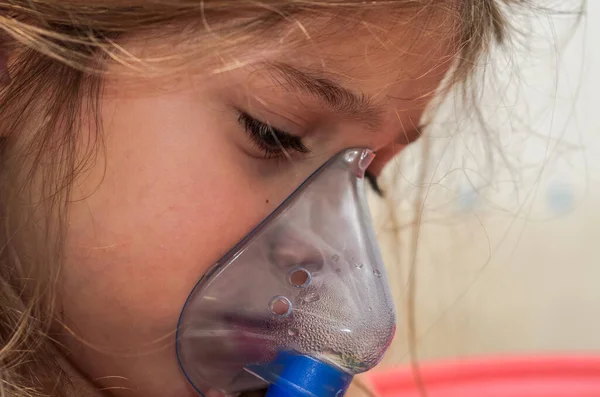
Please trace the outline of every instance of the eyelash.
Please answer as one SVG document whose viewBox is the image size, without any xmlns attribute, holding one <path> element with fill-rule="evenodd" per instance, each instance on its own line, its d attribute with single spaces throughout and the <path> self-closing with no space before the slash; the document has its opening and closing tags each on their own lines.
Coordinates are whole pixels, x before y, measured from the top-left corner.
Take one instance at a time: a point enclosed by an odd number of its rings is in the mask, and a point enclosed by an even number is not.
<svg viewBox="0 0 600 397">
<path fill-rule="evenodd" d="M 248 134 L 253 143 L 262 151 L 265 158 L 275 158 L 284 156 L 286 150 L 290 150 L 304 154 L 311 152 L 304 144 L 302 139 L 286 132 L 275 128 L 256 119 L 244 112 L 239 112 L 238 121 L 243 127 Z"/>
</svg>

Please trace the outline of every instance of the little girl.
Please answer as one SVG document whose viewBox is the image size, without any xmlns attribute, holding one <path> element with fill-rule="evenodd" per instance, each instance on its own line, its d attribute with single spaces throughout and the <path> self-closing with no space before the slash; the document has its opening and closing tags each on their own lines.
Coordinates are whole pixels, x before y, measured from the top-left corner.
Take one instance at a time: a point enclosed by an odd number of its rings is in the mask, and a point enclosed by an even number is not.
<svg viewBox="0 0 600 397">
<path fill-rule="evenodd" d="M 187 296 L 206 270 L 264 219 L 316 169 L 341 150 L 354 147 L 371 148 L 377 154 L 366 173 L 375 188 L 377 176 L 391 159 L 422 134 L 422 116 L 430 101 L 455 84 L 465 83 L 489 46 L 506 38 L 507 25 L 503 11 L 520 0 L 391 0 L 387 1 L 221 0 L 0 0 L 0 214 L 3 226 L 0 236 L 0 387 L 2 396 L 196 396 L 180 369 L 174 349 L 176 324 Z"/>
</svg>

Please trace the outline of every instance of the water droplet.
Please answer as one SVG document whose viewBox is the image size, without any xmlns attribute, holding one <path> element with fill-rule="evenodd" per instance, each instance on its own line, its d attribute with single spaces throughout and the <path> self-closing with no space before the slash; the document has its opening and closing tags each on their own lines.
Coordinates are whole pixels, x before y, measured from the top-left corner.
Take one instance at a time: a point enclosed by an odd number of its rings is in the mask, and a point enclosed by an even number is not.
<svg viewBox="0 0 600 397">
<path fill-rule="evenodd" d="M 359 263 L 355 265 L 357 269 L 362 269 L 364 265 L 361 263 Z"/>
<path fill-rule="evenodd" d="M 308 303 L 312 303 L 317 301 L 321 298 L 320 297 L 317 293 L 310 293 L 305 296 L 301 298 L 302 302 L 306 304 Z"/>
<path fill-rule="evenodd" d="M 331 260 L 335 263 L 339 262 L 340 257 L 338 256 L 340 255 L 334 254 L 336 255 L 332 255 Z"/>
<path fill-rule="evenodd" d="M 377 277 L 381 277 L 382 274 L 381 273 L 379 270 L 373 270 L 373 274 Z"/>
<path fill-rule="evenodd" d="M 299 333 L 298 329 L 294 328 L 290 328 L 289 330 L 288 328 L 288 335 L 294 337 L 298 335 Z"/>
</svg>

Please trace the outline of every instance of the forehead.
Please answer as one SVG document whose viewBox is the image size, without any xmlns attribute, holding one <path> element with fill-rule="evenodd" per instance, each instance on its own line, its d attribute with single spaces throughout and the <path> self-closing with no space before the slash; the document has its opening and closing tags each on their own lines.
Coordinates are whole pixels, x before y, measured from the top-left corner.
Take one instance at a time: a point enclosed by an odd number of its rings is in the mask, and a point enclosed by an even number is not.
<svg viewBox="0 0 600 397">
<path fill-rule="evenodd" d="M 399 6 L 379 9 L 370 12 L 330 14 L 301 14 L 287 21 L 277 36 L 277 42 L 281 49 L 295 64 L 333 74 L 340 74 L 341 78 L 373 79 L 373 68 L 382 71 L 395 71 L 406 78 L 422 76 L 424 68 L 433 68 L 438 64 L 450 60 L 455 52 L 455 41 L 458 31 L 457 15 L 446 8 L 430 6 L 413 7 Z"/>
<path fill-rule="evenodd" d="M 219 66 L 228 71 L 249 65 L 261 74 L 265 62 L 282 62 L 316 77 L 320 76 L 336 82 L 379 103 L 395 97 L 399 106 L 404 101 L 411 106 L 416 106 L 415 101 L 426 104 L 434 94 L 454 59 L 456 37 L 459 30 L 456 15 L 448 9 L 434 6 L 420 7 L 397 6 L 358 13 L 308 12 L 296 14 L 251 40 L 246 45 L 232 48 L 231 57 L 223 57 Z"/>
<path fill-rule="evenodd" d="M 443 9 L 432 7 L 401 7 L 355 14 L 301 14 L 287 20 L 285 24 L 275 29 L 270 37 L 265 37 L 264 47 L 241 51 L 250 57 L 250 64 L 256 67 L 257 75 L 263 75 L 270 70 L 263 67 L 266 62 L 282 63 L 311 76 L 314 80 L 333 81 L 366 98 L 369 102 L 402 111 L 413 109 L 418 113 L 433 97 L 450 66 L 455 53 L 454 44 L 457 31 L 456 15 Z M 276 86 L 303 85 L 302 81 L 293 75 L 284 80 L 275 75 Z M 250 84 L 252 93 L 260 97 L 261 91 L 256 85 Z"/>
<path fill-rule="evenodd" d="M 230 20 L 218 22 L 206 28 L 209 32 L 188 31 L 191 40 L 180 41 L 183 36 L 179 34 L 163 39 L 145 35 L 138 40 L 132 40 L 130 50 L 136 57 L 166 60 L 173 59 L 176 66 L 171 70 L 168 61 L 164 61 L 164 71 L 179 70 L 179 59 L 184 60 L 185 75 L 196 76 L 207 82 L 222 83 L 222 78 L 205 80 L 207 76 L 227 75 L 238 70 L 260 69 L 265 62 L 284 62 L 302 70 L 329 78 L 355 88 L 370 97 L 377 97 L 391 85 L 404 85 L 398 89 L 414 98 L 426 95 L 438 86 L 440 77 L 446 73 L 456 51 L 455 46 L 459 26 L 457 12 L 452 12 L 448 4 L 459 0 L 439 0 L 433 5 L 410 6 L 405 3 L 383 7 L 369 7 L 359 12 L 340 9 L 333 7 L 296 13 L 267 28 L 255 27 L 242 29 L 238 36 L 227 31 L 236 23 Z M 123 65 L 110 63 L 118 74 Z M 130 79 L 135 85 L 136 79 Z"/>
</svg>

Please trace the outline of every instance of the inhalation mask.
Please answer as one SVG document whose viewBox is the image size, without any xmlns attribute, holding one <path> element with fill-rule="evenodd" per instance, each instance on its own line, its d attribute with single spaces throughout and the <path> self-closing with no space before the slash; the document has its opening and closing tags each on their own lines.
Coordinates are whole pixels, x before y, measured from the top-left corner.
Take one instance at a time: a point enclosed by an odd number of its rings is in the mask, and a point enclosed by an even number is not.
<svg viewBox="0 0 600 397">
<path fill-rule="evenodd" d="M 231 395 L 241 392 L 269 387 L 267 396 L 295 396 L 342 397 L 354 375 L 369 370 L 379 362 L 392 340 L 395 330 L 395 312 L 364 192 L 364 173 L 375 155 L 370 149 L 349 149 L 335 156 L 317 170 L 268 217 L 209 270 L 192 291 L 182 311 L 177 332 L 177 354 L 184 373 L 195 388 L 203 394 L 212 389 Z"/>
</svg>

